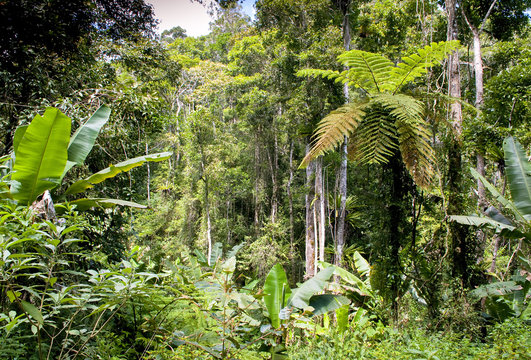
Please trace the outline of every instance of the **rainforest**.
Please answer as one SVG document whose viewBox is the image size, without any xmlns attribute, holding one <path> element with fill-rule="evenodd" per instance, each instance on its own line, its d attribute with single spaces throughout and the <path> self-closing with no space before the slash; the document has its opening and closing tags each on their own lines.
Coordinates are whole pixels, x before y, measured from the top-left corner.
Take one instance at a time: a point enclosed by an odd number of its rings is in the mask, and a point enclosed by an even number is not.
<svg viewBox="0 0 531 360">
<path fill-rule="evenodd" d="M 181 25 L 160 32 L 152 3 L 142 0 L 0 0 L 0 354 L 2 359 L 190 360 L 195 359 L 530 359 L 531 340 L 531 44 L 531 0 L 255 0 L 252 19 L 237 0 L 191 0 L 207 9 L 212 19 L 208 35 L 189 36 Z"/>
</svg>

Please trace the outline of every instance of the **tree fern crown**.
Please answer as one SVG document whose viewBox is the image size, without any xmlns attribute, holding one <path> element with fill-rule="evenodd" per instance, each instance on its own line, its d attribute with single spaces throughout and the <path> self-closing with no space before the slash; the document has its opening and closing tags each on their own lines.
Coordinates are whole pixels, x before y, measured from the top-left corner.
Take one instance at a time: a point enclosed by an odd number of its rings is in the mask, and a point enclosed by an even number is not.
<svg viewBox="0 0 531 360">
<path fill-rule="evenodd" d="M 398 93 L 404 85 L 411 83 L 427 72 L 429 68 L 440 62 L 451 52 L 459 47 L 459 41 L 431 43 L 404 58 L 395 66 L 392 61 L 381 55 L 359 50 L 346 51 L 338 57 L 338 62 L 347 68 L 343 71 L 308 69 L 300 70 L 296 75 L 303 76 L 322 77 L 363 90 L 367 96 L 361 101 L 338 108 L 320 121 L 315 132 L 312 147 L 302 162 L 300 167 L 305 167 L 312 159 L 338 146 L 346 136 L 351 138 L 349 149 L 352 158 L 363 163 L 386 163 L 389 157 L 399 150 L 405 165 L 417 184 L 423 188 L 427 188 L 433 175 L 433 150 L 430 144 L 431 133 L 424 117 L 424 104 L 409 95 Z"/>
</svg>

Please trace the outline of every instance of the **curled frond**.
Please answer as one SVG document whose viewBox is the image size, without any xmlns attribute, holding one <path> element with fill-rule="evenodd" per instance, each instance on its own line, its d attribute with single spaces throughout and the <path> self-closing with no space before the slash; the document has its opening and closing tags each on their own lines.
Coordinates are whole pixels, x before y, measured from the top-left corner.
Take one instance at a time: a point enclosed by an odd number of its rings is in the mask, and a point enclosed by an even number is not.
<svg viewBox="0 0 531 360">
<path fill-rule="evenodd" d="M 310 161 L 323 153 L 332 149 L 344 140 L 344 136 L 349 136 L 354 132 L 364 115 L 364 104 L 357 104 L 353 103 L 339 108 L 328 115 L 320 121 L 315 133 L 315 140 L 310 150 L 303 160 L 300 166 L 302 168 L 306 167 Z"/>
</svg>

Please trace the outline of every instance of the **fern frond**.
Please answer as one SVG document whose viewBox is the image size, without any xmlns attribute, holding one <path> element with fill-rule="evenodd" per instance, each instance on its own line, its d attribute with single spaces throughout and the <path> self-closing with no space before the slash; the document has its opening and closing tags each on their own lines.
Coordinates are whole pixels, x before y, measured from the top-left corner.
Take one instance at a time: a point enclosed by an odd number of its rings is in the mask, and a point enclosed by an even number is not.
<svg viewBox="0 0 531 360">
<path fill-rule="evenodd" d="M 372 163 L 386 163 L 389 157 L 393 155 L 397 148 L 397 133 L 394 121 L 387 110 L 379 106 L 372 106 L 356 131 L 353 141 L 349 149 L 349 154 L 352 159 L 361 163 L 371 164 Z"/>
<path fill-rule="evenodd" d="M 302 69 L 297 72 L 295 76 L 302 77 L 320 77 L 330 79 L 335 79 L 336 82 L 340 82 L 345 83 L 350 80 L 346 77 L 346 71 L 340 72 L 332 70 L 310 69 Z"/>
<path fill-rule="evenodd" d="M 389 84 L 389 77 L 391 72 L 394 67 L 392 62 L 384 56 L 378 54 L 357 50 L 350 50 L 338 56 L 339 62 L 350 69 L 347 72 L 346 76 L 353 85 L 362 89 L 369 93 L 376 93 L 389 90 L 391 84 Z"/>
<path fill-rule="evenodd" d="M 402 62 L 398 63 L 396 67 L 393 67 L 390 75 L 390 79 L 394 86 L 391 90 L 394 94 L 404 85 L 413 81 L 427 72 L 427 69 L 440 62 L 453 51 L 459 48 L 459 41 L 456 40 L 447 42 L 443 41 L 436 43 L 435 42 L 420 49 L 415 53 L 402 58 Z"/>
<path fill-rule="evenodd" d="M 403 94 L 394 95 L 388 94 L 381 94 L 371 100 L 380 105 L 389 111 L 389 114 L 394 118 L 398 134 L 398 141 L 401 154 L 405 165 L 417 185 L 426 190 L 429 186 L 434 173 L 433 167 L 434 159 L 434 151 L 430 144 L 431 133 L 426 122 L 423 117 L 424 107 L 422 103 L 414 98 Z"/>
<path fill-rule="evenodd" d="M 398 120 L 413 123 L 418 123 L 423 121 L 424 106 L 423 103 L 413 97 L 403 94 L 384 94 L 386 93 L 373 96 L 370 101 L 372 104 L 376 104 L 384 108 L 389 111 L 389 114 Z"/>
<path fill-rule="evenodd" d="M 424 189 L 428 189 L 431 185 L 434 174 L 434 169 L 433 165 L 435 161 L 434 151 L 430 143 L 430 130 L 420 124 L 413 126 L 409 123 L 398 121 L 397 126 L 399 137 L 400 150 L 405 166 L 418 186 Z"/>
<path fill-rule="evenodd" d="M 356 128 L 365 114 L 364 111 L 365 104 L 353 103 L 339 108 L 328 115 L 320 121 L 314 135 L 316 140 L 314 142 L 310 150 L 301 163 L 300 168 L 305 168 L 309 163 L 313 159 L 327 151 L 331 150 L 344 140 L 344 136 L 350 136 Z"/>
</svg>

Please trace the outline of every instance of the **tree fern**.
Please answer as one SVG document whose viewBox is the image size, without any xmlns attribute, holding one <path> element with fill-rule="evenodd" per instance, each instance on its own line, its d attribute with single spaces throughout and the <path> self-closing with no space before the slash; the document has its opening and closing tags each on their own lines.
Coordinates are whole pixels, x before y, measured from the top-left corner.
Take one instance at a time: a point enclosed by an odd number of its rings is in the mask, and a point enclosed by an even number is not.
<svg viewBox="0 0 531 360">
<path fill-rule="evenodd" d="M 349 69 L 342 72 L 327 70 L 306 69 L 298 72 L 298 76 L 317 76 L 330 79 L 362 89 L 368 94 L 364 103 L 341 107 L 326 117 L 319 123 L 315 135 L 316 139 L 310 151 L 304 159 L 301 166 L 305 166 L 315 157 L 333 149 L 342 141 L 345 135 L 351 137 L 349 152 L 352 158 L 363 163 L 385 163 L 399 148 L 406 167 L 417 184 L 424 188 L 428 187 L 433 173 L 433 150 L 430 144 L 431 135 L 424 117 L 424 106 L 421 102 L 410 96 L 397 93 L 404 85 L 413 81 L 427 72 L 427 69 L 443 59 L 460 45 L 457 41 L 431 43 L 410 55 L 404 57 L 396 66 L 384 56 L 359 50 L 346 51 L 338 57 L 338 61 Z"/>
</svg>

